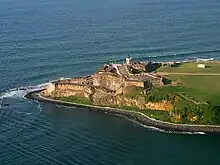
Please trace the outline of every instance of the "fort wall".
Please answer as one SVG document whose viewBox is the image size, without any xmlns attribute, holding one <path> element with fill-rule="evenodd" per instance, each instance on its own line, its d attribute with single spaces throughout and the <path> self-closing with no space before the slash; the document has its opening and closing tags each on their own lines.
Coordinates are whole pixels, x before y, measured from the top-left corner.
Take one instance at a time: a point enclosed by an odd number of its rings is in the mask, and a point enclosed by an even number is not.
<svg viewBox="0 0 220 165">
<path fill-rule="evenodd" d="M 58 90 L 68 90 L 66 89 L 72 90 L 83 91 L 84 90 L 84 86 L 79 84 L 69 83 L 59 83 L 55 85 L 55 89 Z"/>
<path fill-rule="evenodd" d="M 133 86 L 144 87 L 144 82 L 142 81 L 134 81 L 126 80 L 125 83 L 125 87 Z"/>
<path fill-rule="evenodd" d="M 116 76 L 112 74 L 99 73 L 99 74 L 94 75 L 93 80 L 93 85 L 96 86 L 104 87 L 104 88 L 114 91 L 116 91 L 124 85 L 124 78 L 121 76 Z"/>
<path fill-rule="evenodd" d="M 58 80 L 57 83 L 72 83 L 84 85 L 92 84 L 92 77 L 77 77 L 75 78 L 62 80 Z"/>
</svg>

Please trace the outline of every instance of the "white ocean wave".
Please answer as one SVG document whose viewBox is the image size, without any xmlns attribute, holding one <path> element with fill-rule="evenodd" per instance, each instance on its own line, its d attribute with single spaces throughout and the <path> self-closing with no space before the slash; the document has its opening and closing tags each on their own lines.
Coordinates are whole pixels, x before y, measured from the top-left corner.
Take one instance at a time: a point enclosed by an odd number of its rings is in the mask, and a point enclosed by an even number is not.
<svg viewBox="0 0 220 165">
<path fill-rule="evenodd" d="M 37 108 L 38 108 L 41 113 L 43 109 L 40 103 L 38 103 Z"/>
<path fill-rule="evenodd" d="M 56 107 L 61 108 L 63 108 L 74 109 L 78 107 L 74 106 L 70 106 L 60 105 L 56 105 Z"/>
<path fill-rule="evenodd" d="M 47 87 L 48 83 L 44 83 L 37 85 L 33 86 L 29 86 L 23 87 L 13 88 L 1 93 L 0 94 L 0 99 L 7 98 L 24 98 L 24 96 L 30 92 L 43 89 Z"/>
</svg>

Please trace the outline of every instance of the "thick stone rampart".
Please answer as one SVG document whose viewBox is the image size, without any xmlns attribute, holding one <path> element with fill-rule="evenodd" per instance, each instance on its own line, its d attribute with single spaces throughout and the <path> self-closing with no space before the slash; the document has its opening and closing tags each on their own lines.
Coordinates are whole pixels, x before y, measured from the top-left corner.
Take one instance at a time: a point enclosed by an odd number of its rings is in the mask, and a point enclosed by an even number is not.
<svg viewBox="0 0 220 165">
<path fill-rule="evenodd" d="M 70 83 L 59 83 L 55 85 L 55 90 L 69 90 L 67 89 L 72 90 L 83 91 L 85 86 L 80 84 Z"/>
<path fill-rule="evenodd" d="M 126 80 L 125 83 L 124 87 L 125 86 L 126 87 L 133 86 L 144 87 L 144 82 L 142 81 L 134 81 Z"/>
<path fill-rule="evenodd" d="M 88 98 L 96 105 L 113 105 L 132 106 L 136 106 L 142 109 L 146 108 L 153 109 L 152 105 L 147 105 L 146 102 L 141 103 L 139 99 L 137 105 L 135 105 L 136 101 L 129 99 L 124 99 L 119 100 L 116 96 L 119 95 L 119 96 L 123 95 L 125 88 L 135 86 L 139 87 L 146 88 L 146 82 L 142 80 L 139 80 L 139 77 L 126 77 L 112 73 L 99 72 L 93 75 L 86 77 L 80 77 L 69 79 L 55 81 L 48 86 L 47 90 L 42 93 L 46 96 L 56 97 L 69 96 L 75 95 L 76 96 L 82 96 Z M 143 75 L 150 79 L 155 78 L 155 81 L 161 80 L 155 76 Z M 149 81 L 150 85 L 147 85 L 148 89 L 153 84 Z M 167 109 L 166 107 L 161 109 L 163 110 Z"/>
<path fill-rule="evenodd" d="M 94 75 L 93 80 L 93 85 L 96 86 L 104 87 L 104 88 L 114 91 L 116 91 L 124 85 L 124 78 L 121 76 L 117 76 L 110 74 L 103 74 L 102 73 Z"/>
<path fill-rule="evenodd" d="M 59 80 L 55 83 L 60 84 L 60 83 L 63 84 L 71 83 L 75 84 L 88 85 L 92 84 L 93 80 L 92 82 L 92 77 L 88 76 L 89 77 L 77 77 L 70 79 Z"/>
</svg>

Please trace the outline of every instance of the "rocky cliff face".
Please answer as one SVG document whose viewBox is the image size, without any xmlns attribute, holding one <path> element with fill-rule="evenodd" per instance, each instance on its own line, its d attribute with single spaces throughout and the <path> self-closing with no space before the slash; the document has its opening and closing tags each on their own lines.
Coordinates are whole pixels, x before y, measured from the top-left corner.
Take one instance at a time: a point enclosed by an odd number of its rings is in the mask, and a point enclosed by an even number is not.
<svg viewBox="0 0 220 165">
<path fill-rule="evenodd" d="M 111 106 L 116 106 L 114 105 L 121 106 L 127 106 L 136 107 L 140 109 L 145 109 L 160 110 L 169 111 L 173 109 L 173 105 L 169 102 L 167 101 L 163 101 L 155 103 L 151 102 L 146 102 L 144 99 L 140 98 L 136 99 L 130 98 L 128 98 L 123 95 L 116 95 L 115 93 L 111 92 L 107 92 L 101 89 L 97 88 L 88 88 L 90 87 L 86 88 L 82 91 L 72 90 L 68 89 L 56 90 L 54 91 L 52 96 L 55 97 L 60 97 L 65 96 L 67 97 L 73 95 L 77 96 L 81 96 L 89 98 L 93 103 L 94 105 Z"/>
<path fill-rule="evenodd" d="M 122 106 L 129 106 L 136 107 L 140 109 L 145 109 L 160 110 L 169 111 L 173 109 L 173 104 L 167 101 L 162 101 L 154 103 L 152 102 L 147 102 L 143 99 L 139 98 L 139 99 L 126 98 L 126 97 L 119 95 L 121 96 L 117 96 L 117 105 Z"/>
<path fill-rule="evenodd" d="M 144 109 L 161 110 L 168 111 L 173 109 L 173 105 L 167 101 L 162 101 L 157 103 L 147 102 L 144 97 L 134 98 L 130 97 L 126 97 L 126 93 L 127 89 L 129 91 L 133 87 L 137 86 L 141 88 L 144 83 L 140 84 L 140 82 L 132 81 L 125 81 L 123 77 L 119 76 L 115 76 L 114 74 L 107 74 L 99 73 L 101 74 L 96 74 L 91 77 L 92 84 L 83 83 L 84 79 L 74 79 L 70 81 L 66 82 L 58 83 L 55 85 L 49 87 L 50 90 L 47 89 L 46 95 L 53 97 L 61 97 L 76 96 L 85 97 L 91 100 L 94 105 L 111 106 L 127 106 L 136 107 L 140 109 Z M 133 88 L 135 89 L 131 91 L 130 95 L 138 95 L 137 88 Z"/>
<path fill-rule="evenodd" d="M 117 103 L 116 96 L 114 96 L 114 94 L 104 92 L 100 90 L 99 90 L 95 92 L 94 95 L 93 94 L 91 98 L 94 105 L 98 105 L 107 106 L 116 105 Z"/>
<path fill-rule="evenodd" d="M 170 102 L 166 101 L 162 101 L 155 103 L 151 102 L 147 102 L 143 99 L 139 98 L 140 99 L 136 99 L 128 98 L 122 95 L 115 95 L 111 93 L 108 93 L 100 91 L 96 91 L 92 97 L 92 102 L 96 105 L 111 106 L 109 105 L 125 106 L 138 107 L 136 108 L 143 109 L 160 110 L 169 111 L 173 109 L 173 104 Z"/>
</svg>

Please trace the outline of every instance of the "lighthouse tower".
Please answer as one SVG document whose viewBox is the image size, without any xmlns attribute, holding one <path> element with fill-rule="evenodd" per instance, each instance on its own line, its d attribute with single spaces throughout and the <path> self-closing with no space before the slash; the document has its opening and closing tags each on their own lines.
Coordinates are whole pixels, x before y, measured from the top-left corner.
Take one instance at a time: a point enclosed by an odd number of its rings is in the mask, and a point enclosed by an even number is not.
<svg viewBox="0 0 220 165">
<path fill-rule="evenodd" d="M 131 60 L 133 59 L 129 56 L 131 55 L 128 55 L 125 60 L 125 61 L 127 65 L 131 65 Z"/>
</svg>

